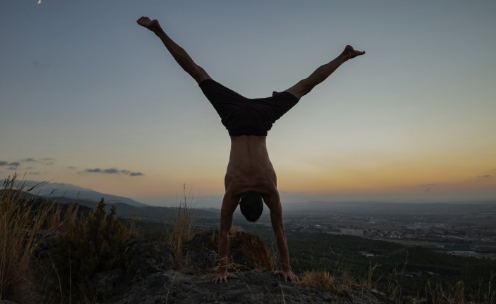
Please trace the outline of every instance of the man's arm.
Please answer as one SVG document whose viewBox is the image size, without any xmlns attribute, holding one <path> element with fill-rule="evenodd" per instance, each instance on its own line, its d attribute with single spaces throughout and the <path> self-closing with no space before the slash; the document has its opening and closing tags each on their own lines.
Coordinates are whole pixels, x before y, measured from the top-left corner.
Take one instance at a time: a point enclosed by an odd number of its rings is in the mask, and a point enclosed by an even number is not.
<svg viewBox="0 0 496 304">
<path fill-rule="evenodd" d="M 216 283 L 225 281 L 227 283 L 227 277 L 240 278 L 232 274 L 227 273 L 228 256 L 229 240 L 229 234 L 232 224 L 233 214 L 238 204 L 234 198 L 227 192 L 225 193 L 223 201 L 221 210 L 221 214 L 219 236 L 218 252 L 219 266 L 219 274 L 212 282 Z"/>
<path fill-rule="evenodd" d="M 276 190 L 269 198 L 265 199 L 266 203 L 270 210 L 270 216 L 272 225 L 275 235 L 280 256 L 282 271 L 275 271 L 274 274 L 277 275 L 281 274 L 284 278 L 286 282 L 289 277 L 291 282 L 295 282 L 297 279 L 291 271 L 290 261 L 289 256 L 289 252 L 283 224 L 282 208 L 279 195 Z"/>
<path fill-rule="evenodd" d="M 210 79 L 210 76 L 206 73 L 204 69 L 197 65 L 191 58 L 183 48 L 178 45 L 170 38 L 166 34 L 162 29 L 160 25 L 157 20 L 151 20 L 146 17 L 142 17 L 136 21 L 138 24 L 154 32 L 162 41 L 165 46 L 169 51 L 179 65 L 188 73 L 199 83 L 203 80 Z"/>
</svg>

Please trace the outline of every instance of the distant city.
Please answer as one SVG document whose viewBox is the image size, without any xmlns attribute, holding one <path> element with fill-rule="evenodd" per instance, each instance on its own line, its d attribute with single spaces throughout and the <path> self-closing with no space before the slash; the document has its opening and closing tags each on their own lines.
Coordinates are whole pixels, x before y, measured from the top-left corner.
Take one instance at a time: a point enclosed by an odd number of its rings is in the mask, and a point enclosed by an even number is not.
<svg viewBox="0 0 496 304">
<path fill-rule="evenodd" d="M 496 203 L 450 204 L 411 204 L 389 203 L 353 203 L 329 204 L 322 203 L 320 208 L 295 208 L 285 211 L 285 229 L 287 235 L 296 232 L 337 234 L 355 236 L 376 240 L 382 240 L 400 243 L 407 246 L 420 246 L 448 254 L 483 258 L 496 259 Z M 270 220 L 267 214 L 258 221 L 257 225 L 271 226 Z M 373 256 L 373 254 L 363 251 L 362 255 Z M 239 219 L 240 225 L 246 225 Z"/>
</svg>

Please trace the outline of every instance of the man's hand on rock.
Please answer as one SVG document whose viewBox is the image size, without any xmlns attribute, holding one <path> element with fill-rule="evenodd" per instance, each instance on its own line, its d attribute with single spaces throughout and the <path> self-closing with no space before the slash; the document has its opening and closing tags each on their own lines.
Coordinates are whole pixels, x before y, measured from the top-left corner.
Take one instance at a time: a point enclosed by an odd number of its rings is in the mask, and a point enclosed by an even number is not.
<svg viewBox="0 0 496 304">
<path fill-rule="evenodd" d="M 222 283 L 223 281 L 227 283 L 227 278 L 230 278 L 239 279 L 239 277 L 233 274 L 225 272 L 221 273 L 219 273 L 215 279 L 211 281 L 213 282 L 211 283 L 215 283 L 219 282 Z"/>
<path fill-rule="evenodd" d="M 291 272 L 290 270 L 286 271 L 282 270 L 283 271 L 276 271 L 275 270 L 274 275 L 279 275 L 283 276 L 285 281 L 287 282 L 288 278 L 289 278 L 292 283 L 296 282 L 298 281 L 298 277 Z"/>
</svg>

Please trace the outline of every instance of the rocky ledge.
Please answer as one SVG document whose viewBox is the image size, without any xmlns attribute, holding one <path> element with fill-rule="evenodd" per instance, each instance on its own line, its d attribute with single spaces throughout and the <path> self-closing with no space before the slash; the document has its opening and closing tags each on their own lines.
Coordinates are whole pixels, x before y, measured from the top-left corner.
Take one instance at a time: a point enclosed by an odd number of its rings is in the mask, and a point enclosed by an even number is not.
<svg viewBox="0 0 496 304">
<path fill-rule="evenodd" d="M 186 304 L 219 303 L 229 304 L 233 303 L 260 303 L 284 303 L 288 304 L 295 303 L 303 304 L 330 303 L 336 303 L 377 304 L 386 302 L 379 299 L 377 295 L 369 290 L 354 290 L 350 296 L 338 296 L 328 292 L 322 292 L 311 288 L 299 286 L 289 282 L 285 282 L 282 277 L 274 275 L 272 271 L 252 272 L 240 273 L 240 279 L 231 279 L 226 283 L 212 283 L 212 277 L 195 279 L 190 276 L 175 272 L 163 272 L 153 274 L 142 281 L 136 283 L 129 287 L 120 300 L 112 303 L 119 304 L 173 304 L 177 303 Z M 337 278 L 335 282 L 339 287 L 340 282 Z"/>
<path fill-rule="evenodd" d="M 367 289 L 361 290 L 354 290 L 346 295 L 338 295 L 286 282 L 282 277 L 273 275 L 263 244 L 258 236 L 243 232 L 235 232 L 230 235 L 229 261 L 237 266 L 229 271 L 238 273 L 239 279 L 230 278 L 228 283 L 212 283 L 217 263 L 218 231 L 211 230 L 199 233 L 190 241 L 184 244 L 183 257 L 188 260 L 191 268 L 187 274 L 173 271 L 174 259 L 168 243 L 141 239 L 132 241 L 123 253 L 128 266 L 94 273 L 87 285 L 94 291 L 95 299 L 99 303 L 128 304 L 163 304 L 242 303 L 298 303 L 302 304 L 319 303 L 352 303 L 369 304 L 390 303 L 386 298 Z M 51 240 L 58 235 L 40 231 L 35 252 L 36 261 L 47 259 L 54 252 Z M 339 278 L 335 278 L 334 283 L 337 291 L 342 283 Z"/>
</svg>

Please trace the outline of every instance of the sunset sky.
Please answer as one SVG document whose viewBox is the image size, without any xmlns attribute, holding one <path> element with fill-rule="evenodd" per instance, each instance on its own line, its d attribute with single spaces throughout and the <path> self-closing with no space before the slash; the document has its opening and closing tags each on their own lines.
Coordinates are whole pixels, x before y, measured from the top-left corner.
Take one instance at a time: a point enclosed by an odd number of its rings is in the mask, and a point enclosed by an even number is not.
<svg viewBox="0 0 496 304">
<path fill-rule="evenodd" d="M 367 54 L 346 63 L 275 123 L 267 138 L 269 154 L 277 174 L 283 202 L 353 200 L 402 200 L 448 201 L 496 199 L 496 1 L 158 1 L 89 1 L 22 0 L 0 2 L 0 179 L 16 172 L 28 180 L 73 184 L 100 192 L 129 197 L 141 202 L 156 205 L 169 205 L 185 184 L 200 200 L 217 200 L 224 192 L 223 180 L 229 156 L 230 139 L 217 114 L 194 80 L 180 68 L 156 36 L 135 23 L 143 15 L 159 20 L 166 33 L 218 82 L 249 98 L 269 97 L 275 91 L 283 91 L 336 57 L 349 44 Z"/>
</svg>

